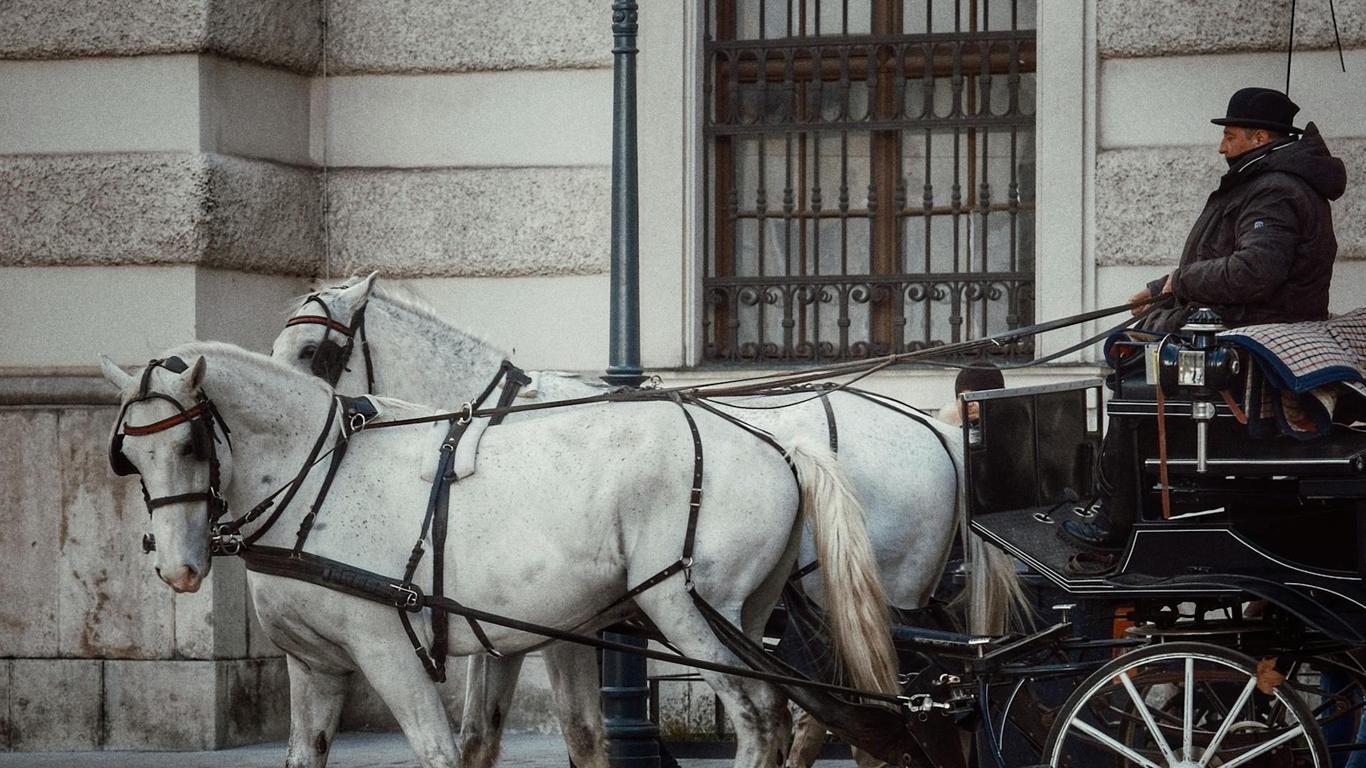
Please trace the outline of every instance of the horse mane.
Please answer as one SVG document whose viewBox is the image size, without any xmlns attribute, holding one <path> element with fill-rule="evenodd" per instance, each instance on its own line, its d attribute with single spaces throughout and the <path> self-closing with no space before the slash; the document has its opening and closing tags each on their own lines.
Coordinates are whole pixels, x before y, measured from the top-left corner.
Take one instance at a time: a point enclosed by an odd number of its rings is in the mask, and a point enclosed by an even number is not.
<svg viewBox="0 0 1366 768">
<path fill-rule="evenodd" d="M 307 381 L 321 391 L 331 393 L 331 387 L 323 380 L 299 371 L 285 363 L 270 356 L 229 343 L 218 341 L 193 341 L 168 350 L 167 354 L 179 356 L 188 363 L 196 356 L 205 356 L 216 358 L 228 358 L 234 361 L 251 367 L 263 373 L 283 373 L 302 381 Z"/>
<path fill-rule="evenodd" d="M 236 364 L 248 366 L 255 372 L 264 374 L 281 373 L 297 381 L 300 385 L 314 387 L 322 396 L 331 396 L 336 393 L 324 380 L 296 369 L 287 364 L 272 357 L 228 343 L 217 341 L 195 341 L 178 346 L 168 351 L 167 355 L 176 355 L 189 362 L 199 356 L 208 356 L 216 359 L 229 358 Z M 388 397 L 376 398 L 383 406 L 386 416 L 396 417 L 425 416 L 435 412 L 431 407 Z"/>
<path fill-rule="evenodd" d="M 489 355 L 504 358 L 509 358 L 507 351 L 477 335 L 454 325 L 435 310 L 420 292 L 410 286 L 376 281 L 371 290 L 371 299 L 378 298 L 398 309 L 411 314 L 442 329 L 450 334 L 464 337 L 472 343 L 489 351 Z"/>
</svg>

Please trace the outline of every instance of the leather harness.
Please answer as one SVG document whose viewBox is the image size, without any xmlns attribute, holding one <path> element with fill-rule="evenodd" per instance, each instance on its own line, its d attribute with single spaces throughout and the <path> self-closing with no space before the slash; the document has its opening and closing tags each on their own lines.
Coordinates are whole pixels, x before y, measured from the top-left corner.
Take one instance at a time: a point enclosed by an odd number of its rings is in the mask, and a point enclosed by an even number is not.
<svg viewBox="0 0 1366 768">
<path fill-rule="evenodd" d="M 311 359 L 310 366 L 312 373 L 335 387 L 350 358 L 358 338 L 364 361 L 367 385 L 366 393 L 374 393 L 374 367 L 371 359 L 365 327 L 365 312 L 368 305 L 364 305 L 352 315 L 350 325 L 345 325 L 332 318 L 330 309 L 319 293 L 312 293 L 304 300 L 303 307 L 315 302 L 321 307 L 322 315 L 302 315 L 293 317 L 286 321 L 286 327 L 311 324 L 324 326 L 323 336 Z M 330 339 L 334 331 L 346 340 L 344 345 Z"/>
</svg>

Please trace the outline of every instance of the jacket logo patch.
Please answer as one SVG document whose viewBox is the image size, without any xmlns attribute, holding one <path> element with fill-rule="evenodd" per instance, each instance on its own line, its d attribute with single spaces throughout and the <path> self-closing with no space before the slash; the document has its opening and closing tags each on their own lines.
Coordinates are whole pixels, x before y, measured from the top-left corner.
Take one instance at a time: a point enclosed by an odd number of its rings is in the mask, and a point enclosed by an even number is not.
<svg viewBox="0 0 1366 768">
<path fill-rule="evenodd" d="M 1256 229 L 1260 229 L 1265 227 L 1265 222 L 1261 220 L 1254 221 L 1253 228 Z"/>
</svg>

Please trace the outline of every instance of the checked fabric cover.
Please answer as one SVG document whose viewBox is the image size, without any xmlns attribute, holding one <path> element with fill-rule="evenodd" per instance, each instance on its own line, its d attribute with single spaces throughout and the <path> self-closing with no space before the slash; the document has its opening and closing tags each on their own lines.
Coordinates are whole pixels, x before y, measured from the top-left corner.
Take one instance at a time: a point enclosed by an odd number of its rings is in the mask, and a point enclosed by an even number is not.
<svg viewBox="0 0 1366 768">
<path fill-rule="evenodd" d="M 1250 431 L 1255 436 L 1286 434 L 1302 439 L 1309 439 L 1329 432 L 1336 407 L 1344 397 L 1366 397 L 1366 308 L 1360 308 L 1324 321 L 1246 326 L 1221 333 L 1219 337 L 1247 350 L 1255 363 L 1249 372 L 1243 401 L 1247 411 Z"/>
</svg>

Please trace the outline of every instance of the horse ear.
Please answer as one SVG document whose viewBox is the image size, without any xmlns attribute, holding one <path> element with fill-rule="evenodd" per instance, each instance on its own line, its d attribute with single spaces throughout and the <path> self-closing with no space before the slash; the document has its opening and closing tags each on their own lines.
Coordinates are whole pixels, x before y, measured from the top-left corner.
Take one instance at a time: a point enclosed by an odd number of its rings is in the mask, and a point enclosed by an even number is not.
<svg viewBox="0 0 1366 768">
<path fill-rule="evenodd" d="M 189 386 L 191 390 L 196 390 L 200 388 L 202 384 L 206 370 L 206 362 L 204 356 L 199 356 L 191 367 L 189 373 Z"/>
<path fill-rule="evenodd" d="M 134 377 L 124 371 L 111 359 L 104 354 L 100 354 L 101 369 L 103 374 L 106 379 L 121 392 L 131 387 L 135 381 Z"/>
<path fill-rule="evenodd" d="M 370 296 L 373 290 L 374 282 L 378 276 L 379 271 L 373 271 L 356 285 L 361 289 L 360 297 L 357 302 L 357 308 L 365 303 Z"/>
</svg>

